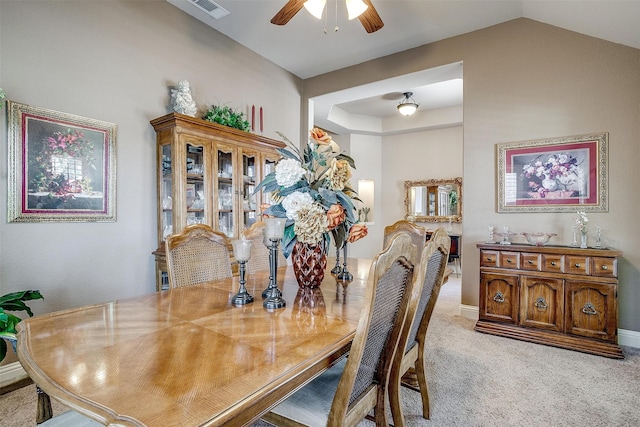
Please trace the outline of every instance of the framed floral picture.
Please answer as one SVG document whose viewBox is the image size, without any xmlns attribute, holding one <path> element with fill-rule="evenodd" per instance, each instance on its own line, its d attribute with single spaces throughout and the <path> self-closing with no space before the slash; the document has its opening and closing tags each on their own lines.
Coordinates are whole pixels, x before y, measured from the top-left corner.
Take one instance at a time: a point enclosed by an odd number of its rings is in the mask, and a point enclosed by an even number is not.
<svg viewBox="0 0 640 427">
<path fill-rule="evenodd" d="M 608 133 L 601 133 L 542 140 L 496 144 L 498 212 L 555 212 L 579 211 L 608 212 L 607 154 L 608 146 Z"/>
<path fill-rule="evenodd" d="M 8 101 L 9 172 L 8 213 L 8 222 L 78 222 L 115 221 L 116 158 L 115 150 L 117 125 L 110 123 Z"/>
</svg>

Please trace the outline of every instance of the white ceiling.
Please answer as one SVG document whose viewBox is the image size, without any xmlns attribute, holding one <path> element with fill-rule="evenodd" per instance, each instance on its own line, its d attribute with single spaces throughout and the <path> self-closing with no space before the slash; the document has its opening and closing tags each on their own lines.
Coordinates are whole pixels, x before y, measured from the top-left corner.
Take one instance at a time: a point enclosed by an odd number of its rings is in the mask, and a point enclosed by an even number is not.
<svg viewBox="0 0 640 427">
<path fill-rule="evenodd" d="M 231 13 L 216 20 L 194 5 L 194 0 L 166 0 L 172 4 L 250 49 L 303 79 L 307 78 L 436 41 L 477 30 L 520 17 L 524 17 L 588 35 L 640 49 L 640 0 L 371 0 L 384 23 L 383 29 L 371 34 L 367 34 L 358 20 L 347 21 L 344 0 L 328 0 L 322 20 L 317 20 L 303 8 L 284 26 L 272 25 L 270 20 L 288 0 L 213 0 Z M 453 67 L 392 79 L 388 81 L 314 99 L 316 107 L 316 122 L 322 123 L 333 107 L 346 114 L 384 118 L 397 113 L 395 108 L 405 91 L 413 91 L 415 100 L 420 104 L 419 112 L 462 104 L 461 67 Z M 336 4 L 338 8 L 338 32 L 333 32 L 336 24 Z"/>
</svg>

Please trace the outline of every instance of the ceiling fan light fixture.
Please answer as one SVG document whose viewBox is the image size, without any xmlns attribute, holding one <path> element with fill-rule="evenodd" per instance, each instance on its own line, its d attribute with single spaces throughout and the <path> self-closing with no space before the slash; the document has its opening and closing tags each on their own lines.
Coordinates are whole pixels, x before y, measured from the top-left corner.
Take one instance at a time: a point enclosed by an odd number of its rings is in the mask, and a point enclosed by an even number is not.
<svg viewBox="0 0 640 427">
<path fill-rule="evenodd" d="M 321 19 L 326 4 L 326 0 L 307 0 L 304 4 L 305 9 L 311 13 L 311 14 L 318 19 Z"/>
<path fill-rule="evenodd" d="M 363 0 L 346 0 L 346 5 L 348 13 L 348 19 L 350 20 L 354 19 L 358 17 L 368 9 L 368 5 L 363 2 Z"/>
<path fill-rule="evenodd" d="M 411 92 L 404 92 L 404 97 L 397 107 L 398 111 L 405 116 L 409 116 L 415 113 L 419 106 L 412 97 L 413 93 Z"/>
</svg>

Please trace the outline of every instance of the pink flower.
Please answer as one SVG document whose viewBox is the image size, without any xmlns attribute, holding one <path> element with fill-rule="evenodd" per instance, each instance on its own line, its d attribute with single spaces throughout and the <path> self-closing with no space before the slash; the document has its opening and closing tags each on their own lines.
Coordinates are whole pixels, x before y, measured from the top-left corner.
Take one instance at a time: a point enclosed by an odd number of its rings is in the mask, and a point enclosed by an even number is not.
<svg viewBox="0 0 640 427">
<path fill-rule="evenodd" d="M 329 224 L 328 226 L 328 230 L 333 230 L 339 225 L 344 222 L 346 216 L 345 212 L 344 207 L 338 204 L 333 204 L 327 212 L 327 216 Z"/>
<path fill-rule="evenodd" d="M 350 229 L 348 239 L 347 239 L 349 243 L 353 243 L 360 239 L 364 237 L 368 234 L 368 228 L 363 224 L 354 224 Z"/>
</svg>

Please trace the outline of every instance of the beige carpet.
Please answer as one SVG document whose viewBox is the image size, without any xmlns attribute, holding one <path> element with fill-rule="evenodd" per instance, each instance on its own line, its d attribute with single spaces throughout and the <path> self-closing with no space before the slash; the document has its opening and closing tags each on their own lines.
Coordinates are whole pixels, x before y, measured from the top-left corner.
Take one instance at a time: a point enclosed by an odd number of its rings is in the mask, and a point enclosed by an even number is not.
<svg viewBox="0 0 640 427">
<path fill-rule="evenodd" d="M 432 403 L 432 418 L 428 421 L 421 418 L 420 401 L 416 392 L 402 390 L 407 426 L 598 426 L 640 426 L 640 349 L 624 348 L 626 358 L 620 361 L 473 332 L 474 322 L 459 316 L 460 279 L 452 277 L 443 288 L 429 330 L 429 352 L 430 392 Z M 35 425 L 36 397 L 34 385 L 0 396 L 0 427 L 26 427 Z M 64 406 L 54 403 L 54 413 L 63 410 Z M 363 421 L 358 427 L 372 426 L 373 422 Z M 261 422 L 255 427 L 269 425 Z"/>
</svg>

